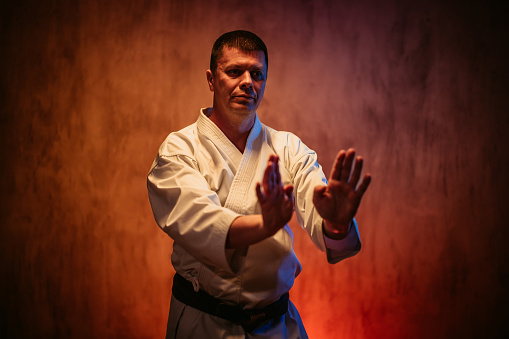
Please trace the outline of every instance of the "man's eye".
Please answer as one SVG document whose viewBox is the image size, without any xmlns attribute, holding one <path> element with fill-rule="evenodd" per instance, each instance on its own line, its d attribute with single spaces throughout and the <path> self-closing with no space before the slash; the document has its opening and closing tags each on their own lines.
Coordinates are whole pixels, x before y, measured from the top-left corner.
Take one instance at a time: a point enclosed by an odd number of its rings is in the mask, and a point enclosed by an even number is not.
<svg viewBox="0 0 509 339">
<path fill-rule="evenodd" d="M 253 80 L 258 81 L 263 80 L 263 73 L 258 71 L 254 71 L 256 72 L 251 72 L 251 76 Z"/>
<path fill-rule="evenodd" d="M 240 70 L 236 69 L 232 69 L 227 72 L 228 75 L 236 77 L 240 75 L 241 74 Z"/>
</svg>

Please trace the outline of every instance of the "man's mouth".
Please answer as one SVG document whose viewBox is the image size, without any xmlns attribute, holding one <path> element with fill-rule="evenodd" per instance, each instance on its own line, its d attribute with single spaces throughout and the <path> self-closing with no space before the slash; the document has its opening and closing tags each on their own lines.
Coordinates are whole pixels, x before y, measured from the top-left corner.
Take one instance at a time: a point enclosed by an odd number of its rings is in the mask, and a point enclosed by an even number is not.
<svg viewBox="0 0 509 339">
<path fill-rule="evenodd" d="M 245 95 L 238 95 L 234 97 L 239 98 L 249 100 L 249 99 L 254 100 L 254 97 L 253 96 Z"/>
</svg>

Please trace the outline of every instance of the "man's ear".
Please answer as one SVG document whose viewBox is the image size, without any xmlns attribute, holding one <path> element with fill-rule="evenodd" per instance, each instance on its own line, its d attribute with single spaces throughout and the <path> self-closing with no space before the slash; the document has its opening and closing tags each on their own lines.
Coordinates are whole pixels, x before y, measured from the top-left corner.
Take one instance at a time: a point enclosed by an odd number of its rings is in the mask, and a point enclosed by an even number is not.
<svg viewBox="0 0 509 339">
<path fill-rule="evenodd" d="M 206 73 L 207 80 L 209 87 L 210 91 L 213 92 L 214 92 L 214 76 L 211 70 L 207 70 Z"/>
</svg>

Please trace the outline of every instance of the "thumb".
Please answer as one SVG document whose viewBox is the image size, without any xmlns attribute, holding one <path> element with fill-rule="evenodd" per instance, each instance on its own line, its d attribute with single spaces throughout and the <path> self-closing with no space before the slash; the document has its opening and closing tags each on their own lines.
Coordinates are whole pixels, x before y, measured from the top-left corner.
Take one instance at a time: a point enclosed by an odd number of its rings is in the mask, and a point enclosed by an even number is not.
<svg viewBox="0 0 509 339">
<path fill-rule="evenodd" d="M 293 195 L 293 189 L 294 189 L 293 185 L 285 185 L 283 189 L 284 189 L 284 194 L 287 196 L 288 200 L 292 202 L 292 205 L 296 204 L 295 203 Z"/>
<path fill-rule="evenodd" d="M 261 191 L 261 186 L 259 182 L 256 185 L 256 194 L 258 199 L 260 203 L 264 203 L 265 201 L 265 197 L 263 193 Z"/>
<path fill-rule="evenodd" d="M 286 195 L 290 198 L 293 192 L 294 187 L 292 186 L 294 185 L 285 185 L 284 187 L 284 191 Z"/>
<path fill-rule="evenodd" d="M 323 185 L 325 186 L 317 186 L 314 188 L 313 195 L 313 202 L 315 202 L 320 201 L 323 196 L 327 187 L 327 186 Z"/>
</svg>

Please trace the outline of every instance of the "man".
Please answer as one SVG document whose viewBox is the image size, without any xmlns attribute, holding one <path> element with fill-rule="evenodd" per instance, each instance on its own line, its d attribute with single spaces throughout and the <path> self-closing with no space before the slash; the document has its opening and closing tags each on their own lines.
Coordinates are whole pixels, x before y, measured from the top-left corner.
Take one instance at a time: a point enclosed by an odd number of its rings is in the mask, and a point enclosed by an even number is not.
<svg viewBox="0 0 509 339">
<path fill-rule="evenodd" d="M 247 31 L 235 31 L 221 35 L 213 46 L 210 67 L 206 74 L 209 87 L 213 94 L 213 107 L 202 109 L 196 123 L 169 135 L 160 148 L 148 177 L 149 196 L 155 218 L 159 226 L 174 240 L 172 259 L 175 272 L 166 338 L 308 338 L 295 306 L 288 299 L 288 293 L 301 269 L 292 247 L 293 235 L 288 223 L 295 209 L 298 221 L 319 249 L 327 252 L 328 261 L 333 264 L 360 251 L 360 241 L 354 217 L 362 197 L 370 182 L 370 175 L 365 175 L 361 181 L 362 158 L 355 156 L 354 150 L 340 151 L 337 155 L 328 184 L 314 154 L 292 133 L 275 131 L 259 122 L 256 111 L 263 97 L 267 77 L 268 61 L 267 48 L 259 37 Z"/>
</svg>

